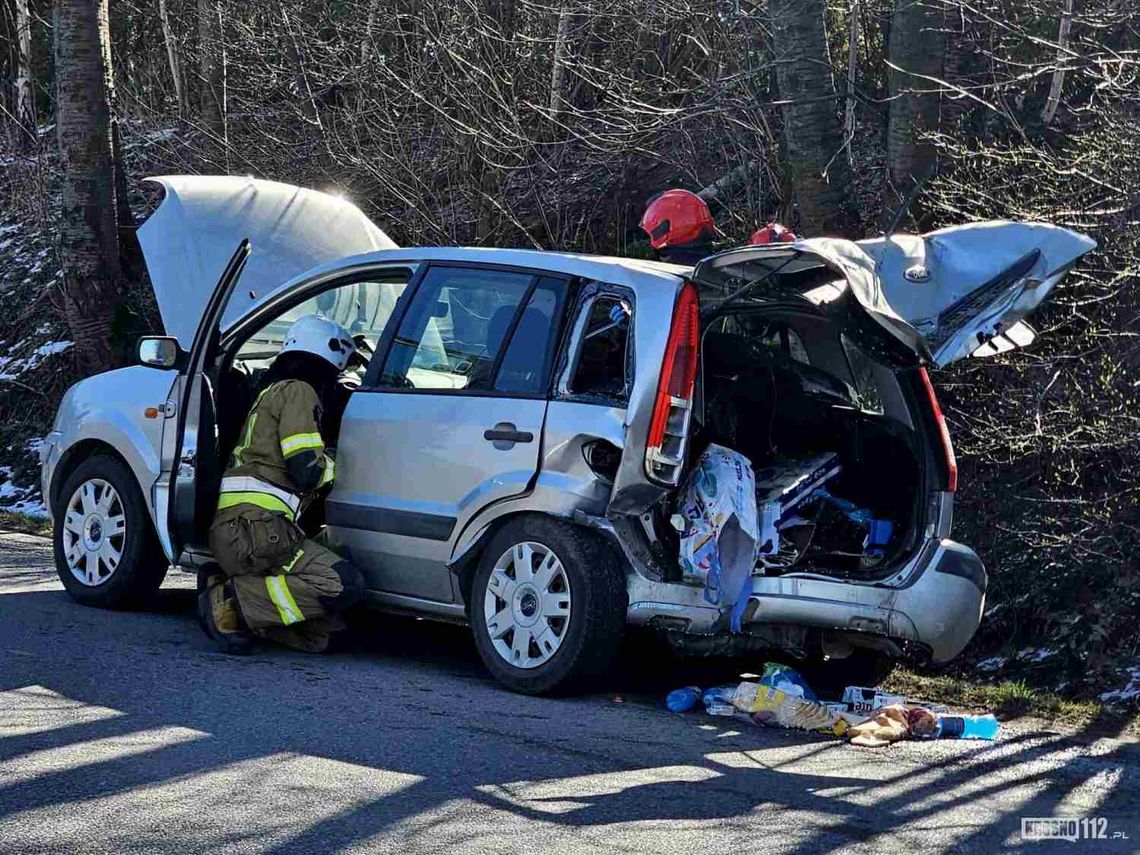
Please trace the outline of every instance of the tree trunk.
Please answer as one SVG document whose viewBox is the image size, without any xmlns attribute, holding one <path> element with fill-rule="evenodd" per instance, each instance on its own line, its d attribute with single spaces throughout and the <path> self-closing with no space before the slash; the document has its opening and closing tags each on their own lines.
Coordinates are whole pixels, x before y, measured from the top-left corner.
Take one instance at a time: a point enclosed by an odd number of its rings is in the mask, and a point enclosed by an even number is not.
<svg viewBox="0 0 1140 855">
<path fill-rule="evenodd" d="M 219 140 L 225 139 L 225 86 L 223 48 L 221 36 L 221 10 L 218 0 L 197 0 L 200 68 L 200 109 L 204 126 Z"/>
<path fill-rule="evenodd" d="M 15 73 L 12 100 L 13 132 L 15 147 L 21 151 L 28 151 L 35 147 L 37 140 L 37 130 L 32 63 L 31 19 L 29 11 L 29 0 L 14 0 L 15 10 L 15 40 L 13 56 Z"/>
<path fill-rule="evenodd" d="M 837 107 L 837 98 L 831 71 L 825 29 L 826 0 L 772 0 L 770 7 L 774 28 L 773 51 L 776 61 L 776 76 L 782 104 L 785 191 L 800 212 L 795 230 L 810 236 L 822 233 L 842 234 L 852 230 L 853 220 L 848 209 L 849 167 L 842 150 L 843 140 Z"/>
<path fill-rule="evenodd" d="M 60 245 L 63 274 L 64 309 L 82 366 L 88 373 L 105 370 L 114 364 L 110 336 L 112 319 L 122 299 L 114 181 L 109 93 L 113 86 L 109 56 L 108 0 L 55 0 L 55 52 L 57 99 L 57 128 L 62 172 Z"/>
<path fill-rule="evenodd" d="M 548 103 L 552 118 L 556 118 L 564 105 L 566 89 L 566 64 L 569 51 L 569 39 L 573 14 L 570 7 L 570 0 L 564 0 L 559 8 L 553 53 Z"/>
<path fill-rule="evenodd" d="M 859 6 L 859 0 L 852 0 L 849 12 L 849 26 L 848 61 L 846 78 L 846 105 L 844 123 L 844 136 L 847 147 L 849 163 L 853 162 L 853 154 L 851 146 L 855 129 L 855 83 L 858 66 Z"/>
<path fill-rule="evenodd" d="M 1058 38 L 1057 67 L 1053 74 L 1050 90 L 1042 115 L 1043 124 L 1048 125 L 1052 121 L 1060 102 L 1065 74 L 1064 64 L 1068 55 L 1068 44 L 1072 21 L 1073 5 L 1073 0 L 1065 0 L 1065 5 L 1060 21 Z"/>
<path fill-rule="evenodd" d="M 167 7 L 167 0 L 159 0 L 159 13 L 168 62 L 173 82 L 180 118 L 187 118 L 190 113 L 186 90 Z"/>
<path fill-rule="evenodd" d="M 365 30 L 361 42 L 361 49 L 360 62 L 362 65 L 366 63 L 373 48 L 374 40 L 373 34 L 376 26 L 381 3 L 381 0 L 371 0 L 368 9 L 365 26 Z"/>
<path fill-rule="evenodd" d="M 945 79 L 947 10 L 942 3 L 928 0 L 897 0 L 891 23 L 889 42 L 889 86 L 891 99 L 889 111 L 887 163 L 890 181 L 901 194 L 915 182 L 930 174 L 936 165 L 936 151 L 931 143 L 922 139 L 923 133 L 938 130 L 941 122 L 941 96 L 936 83 L 924 78 Z"/>
</svg>

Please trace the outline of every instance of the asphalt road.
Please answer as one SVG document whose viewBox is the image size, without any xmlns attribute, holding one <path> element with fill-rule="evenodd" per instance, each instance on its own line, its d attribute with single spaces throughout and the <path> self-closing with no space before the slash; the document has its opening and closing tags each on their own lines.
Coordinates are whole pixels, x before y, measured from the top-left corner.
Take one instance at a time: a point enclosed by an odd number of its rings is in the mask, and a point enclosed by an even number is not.
<svg viewBox="0 0 1140 855">
<path fill-rule="evenodd" d="M 504 852 L 805 853 L 828 852 L 1135 852 L 1140 850 L 1140 748 L 1131 742 L 1006 731 L 999 743 L 905 743 L 883 750 L 853 748 L 836 740 L 698 715 L 673 715 L 653 703 L 683 678 L 642 649 L 628 655 L 613 679 L 633 690 L 560 700 L 524 698 L 499 690 L 482 671 L 464 629 L 369 614 L 358 622 L 356 652 L 316 658 L 271 649 L 241 660 L 214 653 L 194 623 L 190 577 L 173 573 L 153 611 L 112 614 L 71 603 L 52 571 L 47 541 L 0 533 L 0 853 L 61 852 Z M 1104 817 L 1108 839 L 1078 843 L 1022 841 L 1020 817 Z"/>
</svg>

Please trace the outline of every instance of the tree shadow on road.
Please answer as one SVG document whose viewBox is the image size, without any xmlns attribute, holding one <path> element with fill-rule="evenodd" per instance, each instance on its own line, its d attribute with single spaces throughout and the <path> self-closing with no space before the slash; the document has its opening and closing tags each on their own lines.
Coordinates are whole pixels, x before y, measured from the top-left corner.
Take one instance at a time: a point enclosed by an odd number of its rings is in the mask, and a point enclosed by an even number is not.
<svg viewBox="0 0 1140 855">
<path fill-rule="evenodd" d="M 767 849 L 807 853 L 859 844 L 988 852 L 1018 840 L 1019 818 L 1089 807 L 1125 823 L 1137 817 L 1135 748 L 1113 746 L 1098 754 L 1079 753 L 1071 740 L 1050 734 L 923 755 L 916 744 L 873 754 L 812 734 L 763 729 L 699 715 L 675 716 L 652 706 L 665 691 L 700 677 L 703 684 L 732 679 L 740 663 L 679 664 L 633 645 L 614 674 L 630 690 L 582 698 L 540 699 L 512 695 L 493 684 L 480 666 L 466 628 L 368 613 L 354 620 L 352 654 L 314 658 L 270 648 L 237 660 L 213 652 L 192 623 L 193 590 L 174 590 L 144 614 L 115 614 L 78 607 L 56 590 L 0 595 L 0 619 L 9 623 L 0 645 L 0 764 L 17 777 L 8 784 L 0 774 L 0 826 L 30 830 L 64 810 L 86 817 L 68 841 L 80 850 L 93 840 L 117 841 L 109 816 L 136 816 L 146 838 L 132 843 L 154 852 L 246 846 L 280 853 L 335 851 L 360 844 L 393 845 L 408 851 L 467 841 L 499 849 L 533 832 L 549 847 L 567 845 L 584 832 L 593 845 L 605 848 L 612 828 L 638 834 L 639 845 L 659 848 L 669 835 L 725 847 L 763 834 Z M 40 730 L 26 724 L 57 715 L 58 726 Z M 55 697 L 28 692 L 28 686 L 45 686 Z M 92 708 L 110 712 L 84 719 Z"/>
</svg>

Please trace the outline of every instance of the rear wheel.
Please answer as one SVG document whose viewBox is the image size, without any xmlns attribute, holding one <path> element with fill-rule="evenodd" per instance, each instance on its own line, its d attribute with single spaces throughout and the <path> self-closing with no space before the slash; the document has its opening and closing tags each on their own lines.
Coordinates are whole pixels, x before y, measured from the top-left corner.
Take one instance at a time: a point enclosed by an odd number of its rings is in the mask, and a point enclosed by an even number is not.
<svg viewBox="0 0 1140 855">
<path fill-rule="evenodd" d="M 80 603 L 107 608 L 126 608 L 140 605 L 148 600 L 160 586 L 169 566 L 157 540 L 149 513 L 132 471 L 119 459 L 106 455 L 95 455 L 83 461 L 67 478 L 59 492 L 54 512 L 53 548 L 57 572 L 68 593 Z"/>
<path fill-rule="evenodd" d="M 529 516 L 510 521 L 490 540 L 477 566 L 468 605 L 468 616 L 480 656 L 491 674 L 508 689 L 529 695 L 571 691 L 604 674 L 618 651 L 627 605 L 625 579 L 615 555 L 594 533 L 542 516 Z"/>
</svg>

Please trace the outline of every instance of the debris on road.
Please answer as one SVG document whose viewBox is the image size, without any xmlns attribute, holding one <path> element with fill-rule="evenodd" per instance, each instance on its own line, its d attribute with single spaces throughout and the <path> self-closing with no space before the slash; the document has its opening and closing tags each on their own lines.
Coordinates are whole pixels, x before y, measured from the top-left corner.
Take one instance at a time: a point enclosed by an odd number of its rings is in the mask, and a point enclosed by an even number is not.
<svg viewBox="0 0 1140 855">
<path fill-rule="evenodd" d="M 820 700 L 798 671 L 779 663 L 767 662 L 758 681 L 745 680 L 734 686 L 718 686 L 702 691 L 696 686 L 688 686 L 669 692 L 665 705 L 674 712 L 685 712 L 696 707 L 699 698 L 708 714 L 746 719 L 757 725 L 772 725 L 846 737 L 854 745 L 879 748 L 904 739 L 965 739 L 994 740 L 1000 726 L 993 715 L 953 715 L 943 706 L 918 702 L 875 688 L 847 686 L 839 701 Z"/>
</svg>

